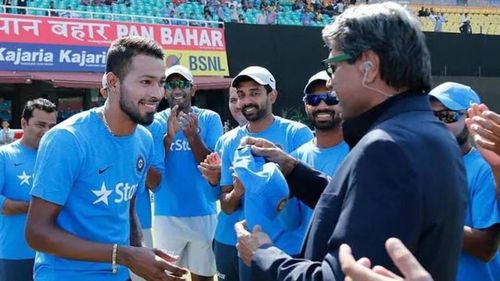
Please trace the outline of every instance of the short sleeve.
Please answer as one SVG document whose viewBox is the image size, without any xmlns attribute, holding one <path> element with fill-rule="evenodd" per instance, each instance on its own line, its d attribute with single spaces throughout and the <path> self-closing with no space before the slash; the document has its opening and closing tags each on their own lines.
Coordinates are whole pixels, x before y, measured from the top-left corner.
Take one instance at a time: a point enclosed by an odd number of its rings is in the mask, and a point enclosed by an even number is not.
<svg viewBox="0 0 500 281">
<path fill-rule="evenodd" d="M 222 135 L 223 133 L 223 129 L 221 120 L 219 115 L 211 112 L 209 116 L 207 127 L 208 133 L 206 138 L 204 141 L 206 145 L 210 150 L 214 151 L 215 146 L 218 140 Z"/>
<path fill-rule="evenodd" d="M 165 152 L 163 144 L 163 139 L 165 132 L 163 129 L 163 127 L 159 121 L 155 119 L 153 123 L 146 128 L 151 132 L 153 139 L 153 154 L 150 162 L 152 167 L 156 170 L 161 174 L 163 174 L 165 168 L 164 166 Z"/>
<path fill-rule="evenodd" d="M 82 163 L 84 154 L 74 134 L 64 129 L 53 129 L 46 134 L 42 139 L 37 156 L 34 172 L 34 180 L 31 195 L 35 196 L 55 204 L 64 205 L 70 193 Z"/>
<path fill-rule="evenodd" d="M 306 126 L 301 126 L 295 130 L 293 137 L 293 145 L 291 151 L 294 151 L 301 146 L 309 141 L 314 138 L 314 136 L 311 130 Z"/>
<path fill-rule="evenodd" d="M 491 169 L 485 164 L 479 170 L 473 187 L 468 187 L 473 189 L 469 205 L 471 209 L 472 219 L 473 224 L 471 227 L 478 229 L 484 229 L 500 222 L 499 208 L 495 193 L 495 185 Z"/>
</svg>

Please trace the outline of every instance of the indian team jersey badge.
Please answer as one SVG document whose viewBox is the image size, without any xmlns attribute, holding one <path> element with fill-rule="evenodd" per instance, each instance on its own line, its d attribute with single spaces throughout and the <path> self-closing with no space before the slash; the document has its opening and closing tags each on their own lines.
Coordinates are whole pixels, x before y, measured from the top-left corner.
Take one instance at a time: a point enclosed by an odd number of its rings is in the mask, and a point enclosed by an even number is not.
<svg viewBox="0 0 500 281">
<path fill-rule="evenodd" d="M 145 165 L 145 161 L 143 156 L 141 155 L 139 155 L 136 162 L 136 169 L 138 173 L 141 173 L 143 170 Z"/>
<path fill-rule="evenodd" d="M 286 197 L 282 199 L 278 202 L 276 209 L 276 210 L 278 213 L 282 211 L 285 207 L 288 201 L 288 197 Z"/>
</svg>

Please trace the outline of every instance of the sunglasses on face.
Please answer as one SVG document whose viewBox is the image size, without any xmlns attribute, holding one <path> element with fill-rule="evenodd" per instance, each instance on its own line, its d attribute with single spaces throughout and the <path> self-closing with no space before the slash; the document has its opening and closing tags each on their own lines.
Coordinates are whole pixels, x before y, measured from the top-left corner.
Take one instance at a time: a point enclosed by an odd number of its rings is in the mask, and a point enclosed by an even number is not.
<svg viewBox="0 0 500 281">
<path fill-rule="evenodd" d="M 326 71 L 329 75 L 332 75 L 335 71 L 336 67 L 335 63 L 351 60 L 352 58 L 350 55 L 343 53 L 332 57 L 330 57 L 322 61 L 323 66 L 325 67 Z"/>
<path fill-rule="evenodd" d="M 462 112 L 450 110 L 441 110 L 439 111 L 434 111 L 434 115 L 441 121 L 445 123 L 452 123 L 456 122 L 460 119 L 463 114 Z"/>
<path fill-rule="evenodd" d="M 307 104 L 312 106 L 316 106 L 320 104 L 322 100 L 323 101 L 329 106 L 335 105 L 339 103 L 338 102 L 337 98 L 330 93 L 324 93 L 320 94 L 308 95 L 307 94 L 303 97 L 303 101 Z"/>
<path fill-rule="evenodd" d="M 175 81 L 165 82 L 165 89 L 169 91 L 172 91 L 177 88 L 184 89 L 189 89 L 187 88 L 191 87 L 191 83 L 189 81 L 177 80 L 173 80 Z"/>
</svg>

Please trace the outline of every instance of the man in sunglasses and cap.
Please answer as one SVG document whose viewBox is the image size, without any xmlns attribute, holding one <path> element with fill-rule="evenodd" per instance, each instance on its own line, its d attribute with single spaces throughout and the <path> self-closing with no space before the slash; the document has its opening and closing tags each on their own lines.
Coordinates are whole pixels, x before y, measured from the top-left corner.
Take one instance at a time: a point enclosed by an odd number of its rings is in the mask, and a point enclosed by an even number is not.
<svg viewBox="0 0 500 281">
<path fill-rule="evenodd" d="M 333 176 L 337 167 L 347 154 L 349 150 L 348 145 L 344 142 L 341 127 L 341 121 L 340 114 L 334 109 L 338 102 L 336 98 L 328 87 L 327 83 L 329 83 L 330 78 L 326 71 L 320 71 L 311 77 L 304 89 L 304 108 L 308 118 L 315 130 L 315 138 L 298 148 L 292 155 L 303 162 L 328 175 Z"/>
<path fill-rule="evenodd" d="M 500 209 L 495 194 L 495 185 L 491 168 L 482 156 L 480 151 L 472 146 L 469 136 L 469 132 L 465 122 L 467 111 L 473 104 L 480 104 L 480 98 L 471 87 L 453 82 L 446 82 L 436 87 L 429 93 L 432 107 L 436 117 L 445 124 L 456 139 L 462 152 L 468 181 L 468 196 L 469 202 L 465 217 L 463 249 L 460 257 L 457 277 L 457 281 L 476 280 L 492 281 L 496 280 L 491 269 L 500 265 L 500 257 L 497 252 L 500 235 Z"/>
<path fill-rule="evenodd" d="M 312 124 L 315 130 L 315 138 L 301 146 L 290 155 L 296 159 L 322 172 L 330 178 L 334 176 L 337 168 L 349 152 L 349 148 L 343 139 L 340 114 L 334 108 L 339 102 L 328 87 L 330 77 L 326 71 L 321 71 L 310 77 L 304 89 L 304 95 L 303 99 L 305 111 L 309 120 Z M 287 209 L 292 208 L 294 204 L 299 204 L 300 217 L 285 217 L 283 221 L 289 229 L 300 228 L 300 236 L 304 235 L 313 212 L 313 210 L 295 197 L 288 201 Z M 298 243 L 296 247 L 301 247 Z"/>
<path fill-rule="evenodd" d="M 165 96 L 169 104 L 170 108 L 156 114 L 155 118 L 162 126 L 163 147 L 165 151 L 165 168 L 160 185 L 155 192 L 155 218 L 153 222 L 155 247 L 180 257 L 178 264 L 191 270 L 192 281 L 211 280 L 216 272 L 214 255 L 212 249 L 212 244 L 216 223 L 216 203 L 217 197 L 214 190 L 202 176 L 197 167 L 214 149 L 216 142 L 223 132 L 222 123 L 219 115 L 215 112 L 193 106 L 191 101 L 195 91 L 193 84 L 194 79 L 190 70 L 180 65 L 170 66 L 166 71 Z"/>
</svg>

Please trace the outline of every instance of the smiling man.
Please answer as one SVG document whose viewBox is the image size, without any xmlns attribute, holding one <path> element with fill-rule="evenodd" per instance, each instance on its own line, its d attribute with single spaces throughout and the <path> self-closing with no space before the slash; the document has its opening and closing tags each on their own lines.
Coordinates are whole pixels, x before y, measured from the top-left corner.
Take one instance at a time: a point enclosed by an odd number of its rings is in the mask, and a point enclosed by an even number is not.
<svg viewBox="0 0 500 281">
<path fill-rule="evenodd" d="M 305 111 L 309 120 L 312 124 L 315 130 L 315 138 L 301 146 L 290 154 L 295 158 L 315 169 L 321 171 L 331 179 L 334 175 L 338 167 L 349 152 L 349 148 L 343 139 L 340 114 L 334 108 L 339 102 L 328 87 L 330 78 L 326 71 L 321 71 L 310 77 L 304 89 L 304 95 L 303 99 Z M 293 196 L 288 203 L 284 213 L 281 217 L 281 221 L 286 225 L 289 230 L 294 229 L 303 239 L 314 210 Z M 288 210 L 295 207 L 293 205 L 298 206 L 298 215 L 290 216 L 286 216 Z M 302 239 L 295 244 L 299 253 Z"/>
<path fill-rule="evenodd" d="M 237 89 L 238 103 L 244 117 L 248 120 L 247 124 L 236 129 L 227 134 L 221 149 L 222 153 L 221 160 L 221 177 L 220 184 L 221 188 L 220 201 L 223 212 L 234 217 L 239 213 L 247 219 L 257 218 L 262 224 L 266 223 L 266 230 L 274 233 L 273 237 L 274 241 L 290 254 L 298 254 L 298 249 L 296 245 L 300 244 L 301 237 L 294 231 L 288 231 L 282 226 L 255 213 L 249 214 L 244 212 L 243 204 L 245 188 L 237 181 L 233 181 L 233 173 L 230 169 L 234 164 L 236 150 L 240 145 L 240 141 L 245 137 L 259 137 L 270 141 L 280 146 L 287 152 L 293 151 L 313 138 L 311 130 L 303 124 L 273 115 L 273 105 L 276 101 L 278 96 L 276 81 L 270 71 L 260 66 L 250 66 L 241 71 L 232 81 L 232 86 Z M 241 281 L 253 280 L 250 269 L 240 261 L 239 273 Z M 236 236 L 233 230 L 227 241 L 236 244 Z"/>
<path fill-rule="evenodd" d="M 211 280 L 216 272 L 215 267 L 215 258 L 212 249 L 212 245 L 216 224 L 216 196 L 215 191 L 202 176 L 197 167 L 214 149 L 217 141 L 223 131 L 221 119 L 218 114 L 213 111 L 196 107 L 191 104 L 191 100 L 195 92 L 192 73 L 185 66 L 175 65 L 166 70 L 165 96 L 169 103 L 170 107 L 156 115 L 155 120 L 161 124 L 162 128 L 159 132 L 164 141 L 165 159 L 164 165 L 165 169 L 160 186 L 155 192 L 155 210 L 153 226 L 155 247 L 180 256 L 179 265 L 186 267 L 191 271 L 192 281 Z"/>
<path fill-rule="evenodd" d="M 145 185 L 146 174 L 154 153 L 152 135 L 142 125 L 150 125 L 153 121 L 157 106 L 163 93 L 164 77 L 163 51 L 156 42 L 140 37 L 125 37 L 113 42 L 108 52 L 106 69 L 107 89 L 109 94 L 104 106 L 77 114 L 61 123 L 48 132 L 42 139 L 36 161 L 31 204 L 28 215 L 26 237 L 29 245 L 37 251 L 34 270 L 35 281 L 66 280 L 124 281 L 129 279 L 128 267 L 136 274 L 148 280 L 178 280 L 186 272 L 170 263 L 176 261 L 172 257 L 158 250 L 142 247 L 140 229 L 134 207 L 135 193 Z"/>
<path fill-rule="evenodd" d="M 0 147 L 0 203 L 0 280 L 21 281 L 28 281 L 33 280 L 33 267 L 35 252 L 27 244 L 24 233 L 29 204 L 31 187 L 33 182 L 33 170 L 40 141 L 43 135 L 56 124 L 57 117 L 56 106 L 48 100 L 40 98 L 28 101 L 22 112 L 21 124 L 23 131 L 23 136 L 19 141 Z"/>
</svg>

